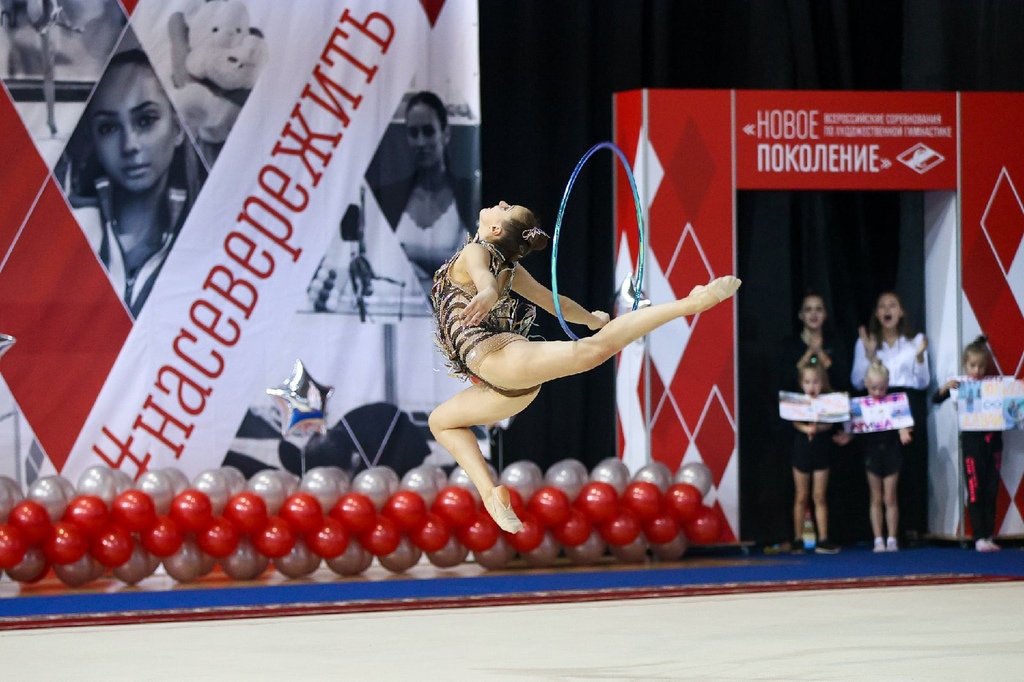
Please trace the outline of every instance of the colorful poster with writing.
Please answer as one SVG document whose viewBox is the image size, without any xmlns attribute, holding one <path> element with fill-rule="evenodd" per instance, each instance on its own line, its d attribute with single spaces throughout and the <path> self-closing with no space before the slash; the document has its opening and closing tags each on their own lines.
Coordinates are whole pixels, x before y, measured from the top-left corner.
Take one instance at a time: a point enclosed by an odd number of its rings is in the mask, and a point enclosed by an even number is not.
<svg viewBox="0 0 1024 682">
<path fill-rule="evenodd" d="M 839 392 L 819 395 L 814 397 L 801 393 L 779 391 L 779 413 L 781 418 L 788 421 L 807 422 L 836 423 L 844 422 L 850 419 L 850 399 L 848 394 Z"/>
<path fill-rule="evenodd" d="M 911 413 L 908 399 L 906 393 L 892 393 L 881 398 L 857 397 L 850 399 L 851 412 L 850 431 L 854 433 L 864 433 L 899 429 L 912 427 L 914 423 Z"/>
<path fill-rule="evenodd" d="M 957 390 L 957 404 L 958 424 L 961 431 L 997 431 L 1024 428 L 1024 381 L 1011 377 L 990 377 L 980 380 L 962 380 Z"/>
</svg>

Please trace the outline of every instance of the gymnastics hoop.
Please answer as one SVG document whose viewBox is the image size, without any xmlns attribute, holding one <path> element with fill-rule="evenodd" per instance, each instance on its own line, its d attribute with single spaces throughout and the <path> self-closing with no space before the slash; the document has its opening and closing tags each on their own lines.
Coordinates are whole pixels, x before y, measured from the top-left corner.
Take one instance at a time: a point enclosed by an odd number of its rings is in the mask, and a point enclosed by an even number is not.
<svg viewBox="0 0 1024 682">
<path fill-rule="evenodd" d="M 560 230 L 568 198 L 575 181 L 586 161 L 598 150 L 609 149 L 614 152 L 621 162 L 629 182 L 634 201 L 639 236 L 634 299 L 632 309 L 637 310 L 640 302 L 644 268 L 644 257 L 645 247 L 642 208 L 636 183 L 628 161 L 622 150 L 611 142 L 606 141 L 597 144 L 590 148 L 579 161 L 571 175 L 565 188 L 557 215 L 552 242 L 551 279 L 556 316 L 563 330 L 575 342 L 580 338 L 570 330 L 564 318 L 559 301 L 557 274 L 557 264 Z"/>
</svg>

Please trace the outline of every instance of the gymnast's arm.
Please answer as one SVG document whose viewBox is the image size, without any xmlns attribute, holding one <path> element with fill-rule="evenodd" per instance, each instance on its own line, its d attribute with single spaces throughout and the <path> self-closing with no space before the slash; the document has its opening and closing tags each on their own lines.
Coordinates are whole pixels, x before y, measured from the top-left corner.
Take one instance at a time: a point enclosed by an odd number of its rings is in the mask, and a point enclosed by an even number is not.
<svg viewBox="0 0 1024 682">
<path fill-rule="evenodd" d="M 512 290 L 549 313 L 555 315 L 553 292 L 541 284 L 521 265 L 517 265 L 513 275 Z M 565 320 L 572 323 L 586 325 L 589 329 L 594 330 L 601 328 L 609 321 L 609 315 L 602 311 L 589 312 L 573 300 L 563 295 L 559 295 L 559 302 Z"/>
<path fill-rule="evenodd" d="M 465 324 L 472 325 L 477 325 L 481 323 L 493 307 L 499 298 L 496 279 L 489 269 L 490 256 L 485 247 L 475 243 L 470 243 L 465 246 L 453 265 L 453 278 L 457 282 L 468 277 L 473 283 L 478 293 L 473 298 L 463 311 L 462 316 Z"/>
</svg>

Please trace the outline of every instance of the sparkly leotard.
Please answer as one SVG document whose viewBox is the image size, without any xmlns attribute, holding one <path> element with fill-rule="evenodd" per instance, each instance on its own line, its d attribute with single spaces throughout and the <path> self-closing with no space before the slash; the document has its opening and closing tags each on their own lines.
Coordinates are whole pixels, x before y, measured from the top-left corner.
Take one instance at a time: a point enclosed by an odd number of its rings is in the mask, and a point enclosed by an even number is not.
<svg viewBox="0 0 1024 682">
<path fill-rule="evenodd" d="M 489 270 L 495 278 L 508 269 L 511 274 L 496 303 L 480 325 L 467 325 L 462 322 L 461 313 L 477 293 L 474 283 L 462 285 L 453 282 L 450 276 L 450 269 L 462 251 L 461 249 L 435 272 L 431 297 L 437 329 L 436 340 L 439 349 L 446 358 L 450 375 L 463 379 L 471 378 L 507 397 L 517 397 L 534 392 L 537 387 L 525 389 L 508 389 L 496 386 L 482 379 L 478 373 L 482 362 L 485 357 L 515 341 L 525 339 L 534 320 L 536 311 L 532 305 L 524 305 L 521 310 L 510 293 L 517 263 L 508 263 L 497 247 L 487 241 L 476 239 L 474 243 L 479 243 L 487 249 L 490 255 Z"/>
</svg>

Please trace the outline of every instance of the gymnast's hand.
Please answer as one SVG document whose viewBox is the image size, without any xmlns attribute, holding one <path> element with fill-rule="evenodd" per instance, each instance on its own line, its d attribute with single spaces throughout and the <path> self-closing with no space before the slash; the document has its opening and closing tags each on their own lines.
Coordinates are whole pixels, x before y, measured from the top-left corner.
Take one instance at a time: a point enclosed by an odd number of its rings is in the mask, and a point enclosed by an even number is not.
<svg viewBox="0 0 1024 682">
<path fill-rule="evenodd" d="M 590 330 L 597 330 L 605 326 L 610 320 L 610 315 L 603 311 L 594 311 L 590 313 L 591 320 L 587 322 L 587 325 Z"/>
<path fill-rule="evenodd" d="M 465 324 L 472 326 L 480 325 L 498 300 L 498 292 L 492 287 L 488 287 L 477 293 L 463 311 L 462 318 Z"/>
</svg>

